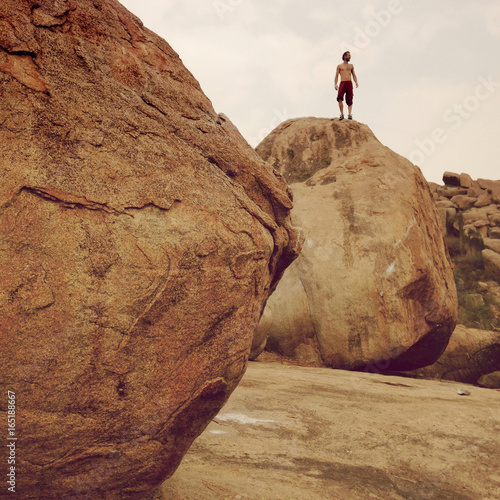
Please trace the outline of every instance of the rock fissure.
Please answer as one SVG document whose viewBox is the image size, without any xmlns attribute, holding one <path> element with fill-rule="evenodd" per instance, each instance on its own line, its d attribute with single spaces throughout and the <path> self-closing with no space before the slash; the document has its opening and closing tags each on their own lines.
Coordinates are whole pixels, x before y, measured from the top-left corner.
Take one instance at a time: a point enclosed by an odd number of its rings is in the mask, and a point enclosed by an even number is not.
<svg viewBox="0 0 500 500">
<path fill-rule="evenodd" d="M 171 210 L 175 206 L 183 202 L 181 199 L 175 199 L 169 204 L 164 206 L 159 204 L 155 202 L 148 202 L 142 205 L 136 206 L 128 206 L 124 207 L 124 211 L 138 211 L 150 208 L 156 209 L 162 212 L 167 212 Z"/>
<path fill-rule="evenodd" d="M 84 209 L 99 211 L 114 215 L 126 215 L 132 217 L 132 215 L 122 210 L 115 209 L 107 204 L 88 200 L 85 197 L 62 192 L 56 189 L 35 187 L 28 187 L 24 186 L 22 190 L 48 201 L 60 204 L 66 208 L 75 209 L 79 208 Z"/>
<path fill-rule="evenodd" d="M 33 53 L 30 51 L 21 50 L 10 52 L 2 48 L 4 57 L 0 59 L 0 71 L 8 74 L 25 87 L 47 95 L 51 95 L 49 89 L 46 83 L 39 74 L 37 66 L 34 59 Z"/>
<path fill-rule="evenodd" d="M 169 284 L 169 277 L 171 273 L 170 267 L 169 265 L 167 271 L 158 279 L 159 283 L 147 302 L 147 303 L 143 310 L 132 322 L 126 333 L 124 335 L 124 339 L 132 334 L 137 325 L 143 320 L 153 307 L 161 298 Z M 122 343 L 120 343 L 120 348 L 122 347 Z"/>
<path fill-rule="evenodd" d="M 27 50 L 23 50 L 9 49 L 5 47 L 0 45 L 0 48 L 4 50 L 7 54 L 18 56 L 28 56 L 32 58 L 36 57 L 36 53 L 32 51 Z"/>
<path fill-rule="evenodd" d="M 145 104 L 159 112 L 161 115 L 166 116 L 167 116 L 167 113 L 158 107 L 158 106 L 151 102 L 150 98 L 146 97 L 148 96 L 140 95 L 141 99 Z"/>
<path fill-rule="evenodd" d="M 55 28 L 59 28 L 63 26 L 67 23 L 67 19 L 61 19 L 62 16 L 55 16 L 53 21 L 49 21 L 49 20 L 34 22 L 34 26 L 37 28 L 53 30 Z"/>
</svg>

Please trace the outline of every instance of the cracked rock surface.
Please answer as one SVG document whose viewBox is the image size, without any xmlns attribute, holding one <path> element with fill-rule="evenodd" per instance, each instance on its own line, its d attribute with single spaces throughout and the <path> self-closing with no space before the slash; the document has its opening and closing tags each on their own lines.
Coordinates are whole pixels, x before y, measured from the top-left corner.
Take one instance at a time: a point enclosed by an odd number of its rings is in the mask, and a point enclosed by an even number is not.
<svg viewBox="0 0 500 500">
<path fill-rule="evenodd" d="M 409 370 L 432 364 L 445 349 L 457 320 L 457 295 L 449 256 L 444 244 L 440 222 L 428 185 L 418 168 L 380 143 L 367 126 L 358 122 L 316 118 L 300 118 L 285 122 L 274 130 L 257 148 L 258 153 L 286 177 L 294 194 L 293 222 L 303 228 L 306 239 L 302 253 L 289 269 L 268 303 L 255 338 L 253 358 L 261 351 L 267 336 L 267 348 L 299 363 L 347 369 L 363 368 L 379 373 L 386 370 Z"/>
<path fill-rule="evenodd" d="M 17 400 L 16 431 L 19 438 L 17 493 L 22 499 L 139 499 L 173 473 L 191 443 L 222 406 L 244 373 L 254 330 L 264 303 L 299 249 L 301 238 L 290 222 L 291 197 L 284 179 L 259 158 L 225 116 L 218 114 L 172 48 L 114 0 L 3 0 L 0 6 L 0 376 L 1 394 L 14 390 Z M 7 399 L 1 399 L 0 416 L 5 419 Z"/>
</svg>

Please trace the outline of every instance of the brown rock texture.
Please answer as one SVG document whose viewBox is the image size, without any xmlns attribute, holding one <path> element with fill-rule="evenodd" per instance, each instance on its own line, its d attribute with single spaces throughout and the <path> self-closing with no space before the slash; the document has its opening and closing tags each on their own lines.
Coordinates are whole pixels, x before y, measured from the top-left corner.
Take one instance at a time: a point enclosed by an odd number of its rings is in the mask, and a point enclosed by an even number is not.
<svg viewBox="0 0 500 500">
<path fill-rule="evenodd" d="M 450 380 L 472 384 L 477 384 L 482 377 L 492 373 L 500 371 L 500 332 L 469 328 L 458 324 L 445 351 L 439 359 L 433 365 L 408 373 L 413 376 L 426 378 Z"/>
<path fill-rule="evenodd" d="M 478 381 L 478 385 L 482 387 L 494 389 L 500 389 L 500 371 L 496 371 L 482 376 Z"/>
<path fill-rule="evenodd" d="M 412 369 L 433 363 L 443 351 L 455 326 L 457 314 L 457 296 L 449 256 L 444 244 L 440 223 L 428 186 L 419 169 L 381 144 L 366 125 L 355 122 L 313 118 L 301 118 L 287 121 L 274 130 L 257 148 L 258 153 L 286 177 L 294 194 L 293 222 L 304 229 L 306 240 L 302 253 L 268 302 L 252 355 L 256 355 L 263 336 L 268 336 L 267 348 L 294 360 L 346 369 L 374 366 L 378 369 Z"/>
<path fill-rule="evenodd" d="M 495 500 L 500 499 L 498 437 L 500 421 L 500 392 L 447 381 L 420 380 L 366 373 L 254 362 L 250 363 L 246 374 L 222 411 L 194 443 L 177 471 L 149 500 L 369 500 Z M 458 392 L 470 392 L 470 396 L 460 396 Z"/>
<path fill-rule="evenodd" d="M 2 394 L 13 391 L 17 400 L 16 429 L 18 440 L 16 494 L 22 499 L 139 499 L 173 473 L 190 444 L 220 409 L 243 375 L 256 324 L 265 302 L 283 272 L 299 251 L 300 237 L 290 224 L 291 201 L 285 180 L 258 157 L 225 116 L 216 114 L 197 82 L 170 46 L 114 0 L 1 0 L 0 9 L 0 383 Z M 0 418 L 6 423 L 7 398 L 0 399 Z M 5 478 L 7 461 L 2 453 L 0 472 Z"/>
<path fill-rule="evenodd" d="M 486 273 L 493 279 L 498 283 L 500 283 L 500 252 L 495 251 L 489 248 L 487 248 L 482 251 L 482 256 Z"/>
<path fill-rule="evenodd" d="M 495 181 L 482 179 L 474 180 L 467 174 L 458 174 L 447 171 L 443 176 L 444 186 L 440 186 L 434 183 L 429 184 L 438 208 L 441 214 L 443 223 L 443 231 L 451 236 L 454 235 L 463 238 L 462 244 L 466 246 L 473 246 L 472 240 L 482 240 L 488 238 L 498 238 L 498 232 L 500 228 L 500 181 Z M 451 208 L 455 212 L 450 212 Z"/>
</svg>

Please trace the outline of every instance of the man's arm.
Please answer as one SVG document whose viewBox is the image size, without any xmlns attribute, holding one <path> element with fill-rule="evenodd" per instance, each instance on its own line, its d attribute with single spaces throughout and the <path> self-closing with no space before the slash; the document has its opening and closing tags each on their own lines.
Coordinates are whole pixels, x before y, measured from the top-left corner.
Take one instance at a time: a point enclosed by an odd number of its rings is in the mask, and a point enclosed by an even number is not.
<svg viewBox="0 0 500 500">
<path fill-rule="evenodd" d="M 338 89 L 337 81 L 340 75 L 340 66 L 337 66 L 337 68 L 334 81 L 335 85 L 335 90 L 339 90 Z"/>
<path fill-rule="evenodd" d="M 352 76 L 354 81 L 356 85 L 356 87 L 358 87 L 358 83 L 356 73 L 355 75 L 354 65 L 352 68 Z"/>
</svg>

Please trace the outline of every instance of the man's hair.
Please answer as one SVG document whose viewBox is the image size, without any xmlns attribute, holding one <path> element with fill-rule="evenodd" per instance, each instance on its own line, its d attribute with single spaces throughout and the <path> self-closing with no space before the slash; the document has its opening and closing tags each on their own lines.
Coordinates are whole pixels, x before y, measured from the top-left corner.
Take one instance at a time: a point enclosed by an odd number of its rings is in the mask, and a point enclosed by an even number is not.
<svg viewBox="0 0 500 500">
<path fill-rule="evenodd" d="M 346 53 L 345 51 L 342 57 L 342 60 L 345 61 L 345 58 L 348 53 L 350 53 L 350 51 L 346 51 Z"/>
</svg>

